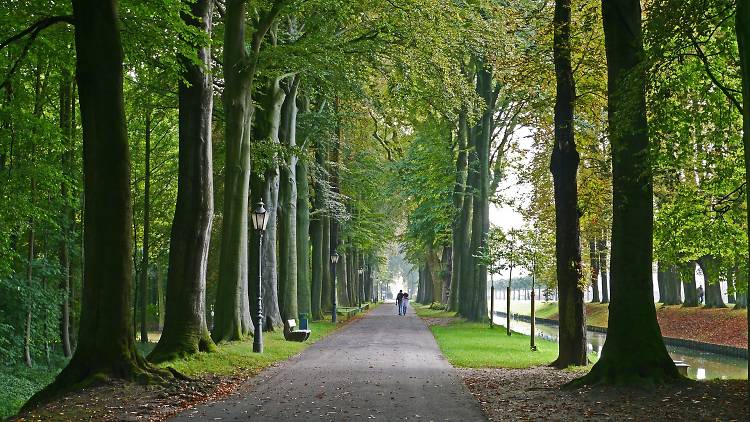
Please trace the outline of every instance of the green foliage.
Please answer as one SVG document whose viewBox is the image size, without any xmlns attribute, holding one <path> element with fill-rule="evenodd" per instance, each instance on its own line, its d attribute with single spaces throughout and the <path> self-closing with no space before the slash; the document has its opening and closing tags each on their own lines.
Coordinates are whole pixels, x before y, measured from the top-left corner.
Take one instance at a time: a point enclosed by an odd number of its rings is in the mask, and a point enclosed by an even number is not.
<svg viewBox="0 0 750 422">
<path fill-rule="evenodd" d="M 34 359 L 42 359 L 53 345 L 59 341 L 59 328 L 60 311 L 58 305 L 60 301 L 60 293 L 56 286 L 52 285 L 47 281 L 58 275 L 58 268 L 43 260 L 35 260 L 34 265 L 35 275 L 30 282 L 20 274 L 5 278 L 0 278 L 0 357 L 2 361 L 7 363 L 20 362 L 23 356 L 24 334 L 24 329 L 28 311 L 32 313 L 31 336 L 31 352 Z"/>
<path fill-rule="evenodd" d="M 398 195 L 407 217 L 407 227 L 402 239 L 408 258 L 422 257 L 425 250 L 443 245 L 450 244 L 451 227 L 456 211 L 453 206 L 452 197 L 454 178 L 454 160 L 455 154 L 451 132 L 443 123 L 429 122 L 418 127 L 403 159 L 397 163 L 397 177 L 392 184 L 392 188 Z"/>
</svg>

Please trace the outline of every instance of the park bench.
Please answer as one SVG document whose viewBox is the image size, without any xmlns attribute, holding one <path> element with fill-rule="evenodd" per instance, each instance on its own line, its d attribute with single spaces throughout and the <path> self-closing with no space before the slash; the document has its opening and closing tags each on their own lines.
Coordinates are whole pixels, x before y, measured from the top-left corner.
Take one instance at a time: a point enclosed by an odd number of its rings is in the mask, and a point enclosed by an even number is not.
<svg viewBox="0 0 750 422">
<path fill-rule="evenodd" d="M 675 360 L 674 362 L 680 374 L 686 377 L 688 376 L 688 369 L 690 365 L 683 361 L 679 360 Z"/>
<path fill-rule="evenodd" d="M 311 330 L 296 330 L 296 322 L 293 318 L 289 320 L 287 320 L 284 326 L 284 337 L 286 341 L 290 341 L 303 342 L 307 340 L 311 334 Z"/>
</svg>

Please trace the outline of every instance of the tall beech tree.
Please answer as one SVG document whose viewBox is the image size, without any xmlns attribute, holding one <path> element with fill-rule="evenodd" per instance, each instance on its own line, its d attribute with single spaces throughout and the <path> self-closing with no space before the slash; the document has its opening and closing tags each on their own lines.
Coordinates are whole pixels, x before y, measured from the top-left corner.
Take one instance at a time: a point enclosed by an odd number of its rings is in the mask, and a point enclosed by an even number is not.
<svg viewBox="0 0 750 422">
<path fill-rule="evenodd" d="M 269 10 L 261 10 L 250 34 L 250 48 L 246 48 L 247 4 L 246 0 L 228 0 L 226 4 L 224 36 L 224 57 L 223 64 L 225 88 L 223 92 L 225 119 L 225 131 L 224 135 L 226 146 L 223 219 L 222 228 L 219 279 L 217 290 L 214 325 L 211 337 L 217 342 L 241 339 L 252 328 L 249 322 L 249 308 L 245 309 L 248 287 L 248 199 L 249 195 L 252 133 L 251 129 L 254 109 L 252 96 L 262 42 L 283 7 L 285 0 L 274 0 Z"/>
<path fill-rule="evenodd" d="M 639 0 L 610 0 L 602 2 L 603 22 L 608 70 L 608 114 L 613 176 L 613 209 L 611 251 L 611 291 L 608 333 L 600 359 L 588 374 L 571 382 L 575 385 L 598 383 L 639 384 L 678 381 L 680 376 L 663 343 L 654 305 L 652 277 L 653 231 L 653 194 L 648 129 L 645 104 L 645 75 L 641 20 L 641 6 Z"/>
<path fill-rule="evenodd" d="M 313 318 L 312 293 L 310 270 L 311 237 L 309 180 L 308 163 L 304 148 L 310 138 L 306 135 L 300 148 L 302 156 L 297 158 L 295 172 L 297 192 L 296 244 L 297 252 L 297 292 L 298 312 L 307 314 L 308 318 Z M 299 112 L 303 115 L 309 112 L 309 99 L 305 96 L 301 96 L 299 102 Z M 320 308 L 320 284 L 318 284 L 317 300 L 318 316 Z"/>
<path fill-rule="evenodd" d="M 745 164 L 745 181 L 747 184 L 750 180 L 750 1 L 746 0 L 736 0 L 736 6 L 735 27 L 738 44 L 740 59 L 742 80 L 743 110 L 743 140 Z M 750 228 L 750 194 L 746 193 L 747 227 Z M 747 306 L 747 293 L 746 291 L 744 297 L 740 304 Z M 750 268 L 750 241 L 748 244 L 748 268 Z M 748 329 L 750 332 L 750 313 L 748 316 Z M 746 279 L 747 277 L 747 271 L 744 272 Z"/>
<path fill-rule="evenodd" d="M 80 325 L 77 347 L 71 360 L 50 385 L 34 395 L 27 404 L 27 408 L 85 381 L 104 376 L 134 380 L 158 376 L 159 372 L 149 366 L 136 350 L 131 328 L 131 233 L 130 167 L 123 97 L 122 45 L 120 38 L 116 1 L 73 0 L 74 19 L 75 23 L 76 71 L 83 131 L 84 153 L 84 227 L 84 278 Z"/>
<path fill-rule="evenodd" d="M 297 102 L 297 94 L 299 82 L 299 76 L 295 75 L 286 79 L 286 83 L 281 88 L 284 92 L 284 100 L 280 110 L 280 122 L 278 132 L 279 141 L 287 151 L 282 159 L 279 168 L 280 172 L 278 228 L 279 238 L 279 302 L 282 320 L 298 319 L 297 286 L 297 210 L 296 155 L 293 151 L 296 147 L 296 134 L 298 109 Z"/>
<path fill-rule="evenodd" d="M 571 0 L 557 0 L 555 4 L 554 21 L 554 42 L 553 51 L 556 79 L 556 100 L 554 116 L 555 134 L 550 167 L 553 178 L 555 204 L 556 238 L 556 264 L 559 299 L 559 354 L 553 365 L 559 368 L 564 368 L 570 365 L 587 365 L 586 328 L 581 249 L 577 183 L 577 175 L 580 158 L 576 147 L 574 135 L 575 83 L 571 62 L 571 44 L 570 37 L 571 15 Z"/>
<path fill-rule="evenodd" d="M 159 342 L 148 357 L 151 362 L 160 362 L 201 352 L 213 351 L 215 347 L 207 327 L 205 303 L 206 299 L 206 273 L 213 214 L 212 134 L 213 82 L 208 68 L 211 58 L 211 48 L 206 44 L 195 46 L 200 63 L 193 62 L 190 58 L 183 56 L 179 59 L 184 68 L 179 86 L 179 162 L 177 202 L 171 232 L 164 326 Z M 182 17 L 185 22 L 210 37 L 212 22 L 213 0 L 198 0 L 190 3 L 190 13 L 183 13 Z"/>
<path fill-rule="evenodd" d="M 468 302 L 468 308 L 461 314 L 471 321 L 484 321 L 487 317 L 487 267 L 479 261 L 477 257 L 486 244 L 490 224 L 489 219 L 490 151 L 493 129 L 493 113 L 495 109 L 496 96 L 491 65 L 481 60 L 476 65 L 476 89 L 479 96 L 484 101 L 485 107 L 480 120 L 474 130 L 474 145 L 477 167 L 473 180 L 473 193 L 471 227 L 471 240 L 469 246 L 469 257 L 464 256 L 461 261 L 470 263 L 461 267 L 472 267 L 471 276 L 471 288 L 466 295 L 459 293 L 461 302 Z"/>
</svg>

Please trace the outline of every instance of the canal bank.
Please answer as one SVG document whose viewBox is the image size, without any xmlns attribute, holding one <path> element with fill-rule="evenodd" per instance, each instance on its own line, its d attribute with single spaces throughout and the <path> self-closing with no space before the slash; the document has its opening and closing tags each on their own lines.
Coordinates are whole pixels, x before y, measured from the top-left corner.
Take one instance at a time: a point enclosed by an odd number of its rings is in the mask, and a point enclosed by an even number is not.
<svg viewBox="0 0 750 422">
<path fill-rule="evenodd" d="M 665 343 L 673 359 L 685 361 L 691 366 L 687 374 L 693 379 L 746 379 L 748 375 L 747 349 L 740 349 L 729 346 L 717 345 L 682 339 L 665 338 Z M 547 340 L 558 341 L 557 332 L 558 320 L 536 318 L 536 336 Z M 606 337 L 606 328 L 590 326 L 587 334 L 588 350 L 593 353 L 600 354 Z M 520 315 L 512 314 L 511 329 L 524 334 L 530 334 L 530 317 L 526 315 Z M 506 320 L 504 312 L 495 312 L 494 322 L 504 326 Z"/>
</svg>

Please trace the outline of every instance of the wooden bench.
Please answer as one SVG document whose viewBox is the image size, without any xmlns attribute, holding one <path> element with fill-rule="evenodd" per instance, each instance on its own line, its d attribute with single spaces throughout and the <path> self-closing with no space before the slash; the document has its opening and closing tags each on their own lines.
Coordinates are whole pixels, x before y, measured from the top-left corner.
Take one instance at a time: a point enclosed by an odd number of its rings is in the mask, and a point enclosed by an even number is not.
<svg viewBox="0 0 750 422">
<path fill-rule="evenodd" d="M 688 377 L 688 369 L 690 365 L 683 361 L 679 360 L 675 360 L 674 362 L 676 367 L 677 367 L 679 373 L 683 376 Z"/>
<path fill-rule="evenodd" d="M 311 333 L 311 330 L 296 330 L 296 320 L 292 319 L 286 321 L 284 325 L 284 337 L 286 341 L 304 342 L 308 339 Z"/>
</svg>

